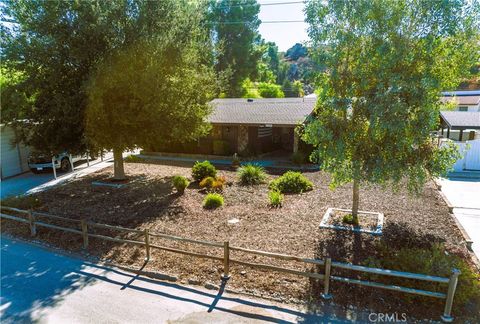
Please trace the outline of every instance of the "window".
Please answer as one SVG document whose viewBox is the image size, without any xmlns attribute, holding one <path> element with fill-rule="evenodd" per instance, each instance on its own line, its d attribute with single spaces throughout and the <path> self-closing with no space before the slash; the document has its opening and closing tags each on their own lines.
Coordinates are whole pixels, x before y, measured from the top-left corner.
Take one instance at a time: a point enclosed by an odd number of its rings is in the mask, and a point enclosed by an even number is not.
<svg viewBox="0 0 480 324">
<path fill-rule="evenodd" d="M 468 111 L 468 107 L 466 106 L 459 106 L 459 111 Z"/>
</svg>

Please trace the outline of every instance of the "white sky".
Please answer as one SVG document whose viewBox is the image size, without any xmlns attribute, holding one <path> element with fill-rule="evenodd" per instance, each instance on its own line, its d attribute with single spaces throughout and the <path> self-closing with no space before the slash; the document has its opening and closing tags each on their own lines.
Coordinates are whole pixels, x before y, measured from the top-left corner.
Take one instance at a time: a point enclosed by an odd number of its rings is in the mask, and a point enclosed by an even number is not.
<svg viewBox="0 0 480 324">
<path fill-rule="evenodd" d="M 266 41 L 274 41 L 278 46 L 280 51 L 285 51 L 296 43 L 301 43 L 308 40 L 308 36 L 306 30 L 308 25 L 304 22 L 298 23 L 285 23 L 261 24 L 259 28 L 260 33 Z M 263 21 L 296 20 L 304 20 L 304 15 L 303 11 L 304 7 L 304 3 L 296 3 L 292 4 L 273 5 L 265 6 L 260 6 L 259 18 Z M 258 4 L 280 3 L 300 1 L 301 0 L 259 0 Z"/>
</svg>

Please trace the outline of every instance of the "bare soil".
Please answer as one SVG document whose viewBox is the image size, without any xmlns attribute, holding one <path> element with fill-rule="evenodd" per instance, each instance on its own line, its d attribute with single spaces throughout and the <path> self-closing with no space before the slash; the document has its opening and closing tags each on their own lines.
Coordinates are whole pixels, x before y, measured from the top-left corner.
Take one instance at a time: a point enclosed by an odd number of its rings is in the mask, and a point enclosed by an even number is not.
<svg viewBox="0 0 480 324">
<path fill-rule="evenodd" d="M 327 207 L 350 208 L 352 185 L 341 186 L 334 191 L 329 189 L 330 176 L 322 172 L 304 173 L 314 184 L 314 190 L 298 195 L 286 195 L 282 208 L 270 208 L 267 203 L 268 183 L 256 186 L 242 186 L 238 184 L 235 171 L 221 169 L 218 174 L 226 178 L 227 184 L 223 192 L 225 205 L 217 210 L 206 210 L 201 207 L 205 193 L 193 182 L 182 195 L 177 194 L 170 184 L 172 175 L 183 175 L 191 178 L 189 167 L 144 163 L 126 163 L 125 170 L 130 179 L 126 187 L 116 188 L 93 186 L 91 181 L 105 181 L 112 176 L 113 170 L 109 168 L 36 195 L 42 203 L 40 210 L 74 219 L 85 219 L 95 222 L 140 229 L 148 228 L 152 231 L 196 239 L 221 242 L 229 240 L 229 245 L 312 258 L 330 257 L 335 261 L 361 264 L 377 253 L 377 243 L 381 240 L 393 248 L 400 248 L 404 242 L 443 242 L 449 252 L 470 259 L 461 234 L 433 183 L 428 183 L 422 193 L 412 197 L 403 191 L 396 192 L 376 186 L 361 187 L 360 206 L 362 210 L 380 212 L 385 216 L 383 235 L 378 237 L 367 234 L 318 228 Z M 233 265 L 228 286 L 233 289 L 279 298 L 289 302 L 318 300 L 323 289 L 322 283 L 307 278 Z M 438 318 L 442 311 L 443 301 L 424 297 L 405 299 L 405 294 L 332 282 L 331 289 L 335 303 L 369 308 L 376 311 L 406 313 L 417 318 Z M 218 284 L 223 268 L 220 261 L 190 257 L 159 250 L 152 250 L 152 259 L 144 269 L 177 276 L 182 280 L 194 280 L 202 284 L 209 282 Z M 88 252 L 92 255 L 124 265 L 141 267 L 145 253 L 143 248 L 91 238 Z M 81 236 L 38 227 L 38 237 L 64 249 L 80 251 L 82 244 Z M 231 257 L 249 262 L 258 262 L 303 270 L 324 272 L 310 265 L 233 252 Z M 154 238 L 151 243 L 221 256 L 224 250 Z M 9 221 L 2 221 L 2 231 L 28 237 L 28 227 Z M 96 229 L 96 233 L 121 236 L 133 239 L 143 239 L 135 235 Z M 235 218 L 240 221 L 233 225 L 227 221 Z M 347 276 L 354 277 L 358 275 L 350 272 Z M 269 175 L 269 181 L 277 176 Z"/>
</svg>

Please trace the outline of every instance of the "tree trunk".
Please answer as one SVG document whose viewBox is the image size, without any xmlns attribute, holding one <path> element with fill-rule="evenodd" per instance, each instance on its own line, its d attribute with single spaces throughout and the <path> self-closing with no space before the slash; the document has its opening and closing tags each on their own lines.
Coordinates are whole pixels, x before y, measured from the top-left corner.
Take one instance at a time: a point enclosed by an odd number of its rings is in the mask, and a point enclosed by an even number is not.
<svg viewBox="0 0 480 324">
<path fill-rule="evenodd" d="M 122 157 L 123 150 L 121 149 L 116 148 L 113 150 L 114 160 L 114 180 L 125 180 L 126 178 L 124 170 L 123 155 Z"/>
<path fill-rule="evenodd" d="M 358 219 L 359 199 L 359 181 L 355 179 L 353 182 L 353 192 L 352 209 L 352 213 L 353 219 L 355 223 L 358 223 Z"/>
</svg>

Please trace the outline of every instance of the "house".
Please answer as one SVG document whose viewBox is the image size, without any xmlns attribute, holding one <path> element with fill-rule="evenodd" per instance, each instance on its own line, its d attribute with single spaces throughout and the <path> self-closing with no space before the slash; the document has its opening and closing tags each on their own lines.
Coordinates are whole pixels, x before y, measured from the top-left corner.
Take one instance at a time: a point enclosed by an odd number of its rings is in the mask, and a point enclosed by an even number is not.
<svg viewBox="0 0 480 324">
<path fill-rule="evenodd" d="M 227 156 L 237 153 L 241 156 L 251 156 L 281 150 L 285 153 L 291 153 L 299 150 L 299 146 L 306 145 L 304 142 L 300 143 L 299 138 L 295 131 L 296 126 L 303 124 L 312 113 L 316 103 L 316 98 L 305 99 L 301 98 L 262 98 L 256 99 L 235 98 L 215 99 L 210 103 L 213 109 L 207 121 L 213 126 L 209 135 L 191 143 L 173 143 L 168 147 L 157 147 L 152 149 L 158 152 L 185 153 L 194 154 Z"/>
<path fill-rule="evenodd" d="M 455 107 L 455 110 L 465 112 L 480 112 L 480 90 L 473 90 L 471 91 L 461 91 L 443 92 L 442 94 L 441 101 L 444 103 L 453 103 Z"/>
<path fill-rule="evenodd" d="M 29 170 L 28 163 L 27 158 L 28 160 L 29 151 L 28 147 L 20 143 L 16 143 L 16 136 L 15 132 L 13 128 L 5 124 L 1 124 L 0 127 L 1 146 L 0 159 L 0 173 L 1 179 L 13 176 L 25 172 Z"/>
</svg>

